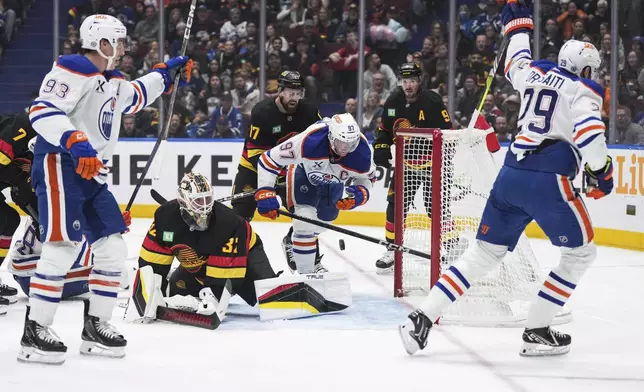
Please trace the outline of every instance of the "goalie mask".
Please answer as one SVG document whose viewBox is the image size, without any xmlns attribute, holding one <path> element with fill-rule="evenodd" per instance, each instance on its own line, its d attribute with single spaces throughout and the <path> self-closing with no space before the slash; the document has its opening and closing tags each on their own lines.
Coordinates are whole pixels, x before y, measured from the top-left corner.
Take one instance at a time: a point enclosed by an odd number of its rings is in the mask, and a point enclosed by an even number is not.
<svg viewBox="0 0 644 392">
<path fill-rule="evenodd" d="M 214 202 L 213 191 L 208 179 L 200 173 L 191 172 L 184 175 L 179 185 L 177 192 L 177 200 L 180 206 L 180 210 L 182 218 L 191 230 L 205 231 L 208 227 Z"/>
<path fill-rule="evenodd" d="M 332 150 L 338 156 L 343 157 L 352 152 L 357 148 L 360 140 L 360 129 L 358 125 L 351 114 L 347 113 L 338 115 L 334 115 L 328 122 L 329 131 L 328 136 Z"/>
</svg>

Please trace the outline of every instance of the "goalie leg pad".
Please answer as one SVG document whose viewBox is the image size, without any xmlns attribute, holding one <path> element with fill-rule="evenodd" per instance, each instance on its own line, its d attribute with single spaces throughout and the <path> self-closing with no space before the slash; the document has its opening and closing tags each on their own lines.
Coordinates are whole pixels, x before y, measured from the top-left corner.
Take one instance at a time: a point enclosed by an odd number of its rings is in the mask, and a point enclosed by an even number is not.
<svg viewBox="0 0 644 392">
<path fill-rule="evenodd" d="M 135 275 L 133 286 L 132 299 L 129 303 L 129 306 L 134 306 L 136 312 L 127 312 L 128 315 L 132 313 L 136 320 L 145 322 L 155 319 L 157 314 L 157 307 L 166 305 L 161 290 L 161 284 L 162 276 L 154 274 L 152 266 L 145 266 L 138 269 Z"/>
<path fill-rule="evenodd" d="M 349 307 L 352 303 L 351 289 L 348 277 L 342 273 L 327 273 L 325 274 L 310 274 L 290 276 L 281 276 L 274 278 L 255 281 L 255 286 L 258 298 L 260 313 L 260 320 L 264 321 L 280 319 L 293 319 L 341 311 Z"/>
</svg>

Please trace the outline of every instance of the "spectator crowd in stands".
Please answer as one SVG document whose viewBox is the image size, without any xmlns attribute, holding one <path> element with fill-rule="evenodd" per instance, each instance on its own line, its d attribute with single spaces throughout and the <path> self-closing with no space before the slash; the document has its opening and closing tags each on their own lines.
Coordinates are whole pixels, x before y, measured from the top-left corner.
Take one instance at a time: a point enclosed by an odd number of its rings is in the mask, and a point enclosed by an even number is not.
<svg viewBox="0 0 644 392">
<path fill-rule="evenodd" d="M 27 12 L 31 7 L 35 0 L 0 0 L 0 57 L 3 53 L 5 48 L 13 38 L 15 32 L 20 28 L 27 16 Z"/>
<path fill-rule="evenodd" d="M 187 52 L 195 62 L 191 82 L 180 89 L 170 125 L 170 137 L 211 138 L 241 138 L 248 132 L 252 107 L 263 98 L 277 96 L 277 76 L 285 69 L 297 70 L 305 78 L 306 96 L 318 103 L 343 101 L 345 111 L 357 115 L 357 94 L 363 94 L 363 118 L 357 120 L 370 139 L 379 124 L 384 102 L 397 84 L 396 70 L 402 62 L 417 62 L 423 71 L 422 85 L 437 92 L 447 104 L 448 70 L 454 66 L 456 94 L 452 116 L 455 127 L 467 127 L 471 114 L 482 98 L 486 79 L 500 44 L 502 24 L 499 18 L 503 0 L 460 0 L 456 27 L 456 64 L 449 64 L 446 15 L 449 3 L 437 0 L 370 0 L 366 3 L 364 91 L 357 92 L 359 25 L 358 0 L 267 0 L 267 31 L 259 31 L 260 0 L 199 0 Z M 602 60 L 599 83 L 607 90 L 602 116 L 608 125 L 609 99 L 617 98 L 616 134 L 606 136 L 611 144 L 644 144 L 644 25 L 639 19 L 644 11 L 644 0 L 619 3 L 620 24 L 618 42 L 619 92 L 610 90 L 611 35 L 610 30 L 610 0 L 541 0 L 542 35 L 537 37 L 542 58 L 556 61 L 559 49 L 568 38 L 591 42 L 599 49 Z M 155 63 L 179 54 L 190 0 L 92 0 L 69 11 L 67 37 L 62 46 L 62 54 L 79 53 L 78 27 L 85 16 L 99 12 L 116 16 L 126 25 L 129 35 L 129 49 L 117 67 L 128 78 L 133 79 L 149 72 Z M 501 141 L 512 141 L 516 135 L 521 98 L 501 75 L 497 75 L 492 89 L 484 99 L 483 113 Z M 159 121 L 158 102 L 137 115 L 123 117 L 122 137 L 157 137 Z M 266 51 L 266 73 L 265 97 L 260 96 L 258 82 L 260 50 Z M 159 41 L 159 11 L 165 12 L 163 59 Z M 266 34 L 266 47 L 259 47 L 259 34 Z M 428 35 L 420 41 L 418 31 L 427 31 Z M 414 37 L 421 45 L 412 49 Z"/>
</svg>

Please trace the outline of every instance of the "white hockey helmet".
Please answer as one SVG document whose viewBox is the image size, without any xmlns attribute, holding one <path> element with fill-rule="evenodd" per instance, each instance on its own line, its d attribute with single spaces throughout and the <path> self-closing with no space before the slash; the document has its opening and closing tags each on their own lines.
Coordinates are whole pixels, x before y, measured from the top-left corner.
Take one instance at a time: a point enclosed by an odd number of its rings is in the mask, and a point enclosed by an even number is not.
<svg viewBox="0 0 644 392">
<path fill-rule="evenodd" d="M 114 60 L 118 57 L 120 52 L 126 51 L 127 30 L 120 20 L 110 15 L 96 14 L 87 17 L 83 22 L 80 28 L 81 47 L 85 49 L 94 50 L 98 52 L 102 57 L 108 60 L 107 70 L 111 70 L 114 64 Z M 100 43 L 103 39 L 107 40 L 112 46 L 113 52 L 112 56 L 108 56 L 103 53 L 100 48 Z"/>
<path fill-rule="evenodd" d="M 181 215 L 184 220 L 192 230 L 205 231 L 208 227 L 214 202 L 213 190 L 208 178 L 199 173 L 193 172 L 189 172 L 184 175 L 177 189 L 177 200 L 180 206 Z"/>
<path fill-rule="evenodd" d="M 361 135 L 360 127 L 359 126 L 352 115 L 348 113 L 334 115 L 328 122 L 329 131 L 328 135 L 332 149 L 338 155 L 342 157 L 345 156 L 356 149 L 359 143 Z"/>
<path fill-rule="evenodd" d="M 582 72 L 586 67 L 590 67 L 590 79 L 597 80 L 598 76 L 598 71 L 601 64 L 601 60 L 598 51 L 593 44 L 582 41 L 574 40 L 569 40 L 561 48 L 558 55 L 558 67 L 566 70 L 578 76 L 582 76 Z"/>
</svg>

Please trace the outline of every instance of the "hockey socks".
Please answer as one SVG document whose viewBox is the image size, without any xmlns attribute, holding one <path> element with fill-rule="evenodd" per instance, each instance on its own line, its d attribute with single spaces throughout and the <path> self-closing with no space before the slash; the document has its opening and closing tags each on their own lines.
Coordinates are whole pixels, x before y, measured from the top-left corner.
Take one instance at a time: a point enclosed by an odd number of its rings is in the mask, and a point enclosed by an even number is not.
<svg viewBox="0 0 644 392">
<path fill-rule="evenodd" d="M 576 288 L 576 284 L 571 281 L 573 280 L 563 272 L 559 266 L 550 272 L 540 289 L 535 300 L 530 309 L 526 326 L 528 328 L 541 328 L 549 326 L 554 318 L 561 310 Z"/>
<path fill-rule="evenodd" d="M 89 277 L 90 303 L 90 308 L 89 312 L 92 316 L 96 316 L 105 321 L 111 319 L 112 311 L 116 304 L 118 293 L 121 283 L 121 272 L 101 270 L 94 267 Z"/>
<path fill-rule="evenodd" d="M 468 249 L 459 260 L 454 263 L 446 270 L 430 292 L 427 298 L 423 303 L 420 308 L 432 322 L 439 318 L 445 309 L 463 295 L 469 289 L 472 282 L 491 271 L 502 259 L 507 251 L 507 247 L 488 243 L 483 241 L 477 240 L 475 244 Z"/>
<path fill-rule="evenodd" d="M 293 248 L 293 255 L 297 270 L 301 274 L 315 273 L 315 264 L 317 249 L 316 236 L 313 234 L 307 234 L 294 232 L 292 236 Z"/>
</svg>

